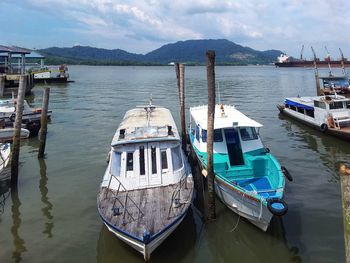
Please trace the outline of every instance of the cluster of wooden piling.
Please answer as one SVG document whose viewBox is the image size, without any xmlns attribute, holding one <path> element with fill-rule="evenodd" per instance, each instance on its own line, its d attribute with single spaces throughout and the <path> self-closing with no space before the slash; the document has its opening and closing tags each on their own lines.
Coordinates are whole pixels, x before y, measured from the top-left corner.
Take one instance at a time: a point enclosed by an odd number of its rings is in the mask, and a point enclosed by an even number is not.
<svg viewBox="0 0 350 263">
<path fill-rule="evenodd" d="M 207 165 L 205 173 L 206 173 L 207 187 L 207 191 L 204 193 L 203 178 L 199 164 L 196 160 L 195 154 L 190 149 L 189 157 L 192 166 L 199 165 L 192 170 L 194 176 L 195 186 L 199 195 L 199 199 L 203 201 L 204 205 L 203 208 L 206 220 L 213 220 L 216 218 L 215 199 L 215 191 L 214 178 L 215 178 L 213 166 L 213 149 L 214 127 L 215 105 L 215 52 L 210 50 L 206 52 L 207 60 L 207 71 L 208 93 L 208 117 L 207 140 Z M 187 140 L 185 114 L 185 82 L 184 78 L 185 66 L 176 62 L 175 67 L 179 96 L 180 112 L 182 136 L 182 148 L 187 155 Z"/>
<path fill-rule="evenodd" d="M 19 163 L 20 143 L 20 137 L 22 122 L 22 117 L 24 106 L 24 101 L 25 93 L 27 85 L 28 75 L 21 75 L 19 81 L 18 93 L 17 98 L 16 112 L 14 126 L 13 142 L 12 146 L 11 169 L 11 186 L 13 189 L 17 189 L 18 179 L 18 167 Z M 41 115 L 41 126 L 39 140 L 40 138 L 40 143 L 38 155 L 38 158 L 44 158 L 45 147 L 46 143 L 47 123 L 47 116 L 49 100 L 49 95 L 50 89 L 45 87 L 43 98 L 43 105 Z"/>
<path fill-rule="evenodd" d="M 25 80 L 26 78 L 24 89 L 25 94 L 30 94 L 31 90 L 34 86 L 34 79 L 33 74 L 27 74 L 23 75 L 15 74 L 0 74 L 0 97 L 7 96 L 5 95 L 17 94 L 19 89 L 21 79 L 24 75 Z"/>
</svg>

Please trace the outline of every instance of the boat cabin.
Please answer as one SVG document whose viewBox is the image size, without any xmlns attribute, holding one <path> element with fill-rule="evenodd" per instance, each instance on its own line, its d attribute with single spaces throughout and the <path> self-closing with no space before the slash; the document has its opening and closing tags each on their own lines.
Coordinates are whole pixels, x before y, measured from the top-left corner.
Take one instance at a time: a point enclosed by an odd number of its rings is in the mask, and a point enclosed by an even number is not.
<svg viewBox="0 0 350 263">
<path fill-rule="evenodd" d="M 140 108 L 134 109 L 127 112 L 112 141 L 111 146 L 111 151 L 108 172 L 119 180 L 128 190 L 168 185 L 177 183 L 185 173 L 184 157 L 181 148 L 181 141 L 173 119 L 169 110 L 159 107 L 153 107 L 152 109 Z"/>
<path fill-rule="evenodd" d="M 328 95 L 326 96 L 308 97 L 286 98 L 284 104 L 285 108 L 299 113 L 298 116 L 306 121 L 308 121 L 320 126 L 325 123 L 336 128 L 349 127 L 350 125 L 350 99 L 344 97 L 339 95 Z"/>
<path fill-rule="evenodd" d="M 222 169 L 227 169 L 235 166 L 246 165 L 248 161 L 245 153 L 258 154 L 265 151 L 259 135 L 259 128 L 263 126 L 259 123 L 249 118 L 238 110 L 236 110 L 234 106 L 222 105 L 216 105 L 215 113 L 214 132 L 214 140 L 213 145 L 215 169 L 220 169 L 220 163 L 224 163 Z M 190 119 L 190 138 L 193 146 L 197 148 L 199 152 L 203 153 L 202 156 L 205 155 L 207 148 L 207 105 L 204 106 L 194 107 L 190 109 L 191 114 Z M 219 159 L 221 153 L 223 157 L 228 155 L 229 162 L 221 162 Z M 206 162 L 206 157 L 202 159 Z"/>
<path fill-rule="evenodd" d="M 350 87 L 349 78 L 346 76 L 330 76 L 326 77 L 322 77 L 321 76 L 320 81 L 322 85 L 323 92 L 326 94 L 334 94 L 334 92 L 338 93 L 339 94 L 345 94 L 350 92 Z"/>
</svg>

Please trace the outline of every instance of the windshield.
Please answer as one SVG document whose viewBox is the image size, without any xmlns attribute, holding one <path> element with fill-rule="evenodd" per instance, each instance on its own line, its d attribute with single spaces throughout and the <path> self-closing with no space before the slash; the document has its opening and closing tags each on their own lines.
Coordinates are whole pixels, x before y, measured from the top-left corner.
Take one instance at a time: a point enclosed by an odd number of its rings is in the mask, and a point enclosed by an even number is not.
<svg viewBox="0 0 350 263">
<path fill-rule="evenodd" d="M 258 136 L 254 127 L 246 127 L 242 128 L 241 126 L 240 131 L 241 137 L 243 141 L 253 140 L 258 139 Z"/>
</svg>

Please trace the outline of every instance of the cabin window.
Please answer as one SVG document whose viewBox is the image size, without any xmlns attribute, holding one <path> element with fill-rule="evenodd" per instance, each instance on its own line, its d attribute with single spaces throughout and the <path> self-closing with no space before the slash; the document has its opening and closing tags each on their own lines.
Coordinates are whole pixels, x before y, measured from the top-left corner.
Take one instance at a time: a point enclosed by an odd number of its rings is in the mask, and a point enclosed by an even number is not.
<svg viewBox="0 0 350 263">
<path fill-rule="evenodd" d="M 199 133 L 200 132 L 199 125 L 196 125 L 196 139 L 199 141 L 200 136 Z"/>
<path fill-rule="evenodd" d="M 161 149 L 161 166 L 162 170 L 164 170 L 168 169 L 167 154 L 166 149 Z"/>
<path fill-rule="evenodd" d="M 157 172 L 157 163 L 156 152 L 156 148 L 155 146 L 151 146 L 151 162 L 152 174 L 156 174 Z"/>
<path fill-rule="evenodd" d="M 343 107 L 343 102 L 341 101 L 337 102 L 333 102 L 329 103 L 330 109 L 342 109 Z"/>
<path fill-rule="evenodd" d="M 314 110 L 306 109 L 305 108 L 306 115 L 310 117 L 314 118 Z"/>
<path fill-rule="evenodd" d="M 125 170 L 129 171 L 133 171 L 133 152 L 127 152 L 127 169 Z"/>
<path fill-rule="evenodd" d="M 297 107 L 297 111 L 300 113 L 304 114 L 304 109 L 302 108 Z"/>
<path fill-rule="evenodd" d="M 145 151 L 144 146 L 140 146 L 139 149 L 139 159 L 140 171 L 140 175 L 145 175 Z"/>
<path fill-rule="evenodd" d="M 314 106 L 320 108 L 326 109 L 326 104 L 324 102 L 318 101 L 314 101 Z"/>
<path fill-rule="evenodd" d="M 111 161 L 111 165 L 110 170 L 111 168 L 111 174 L 115 176 L 120 176 L 120 172 L 121 158 L 121 153 L 119 152 L 113 152 L 112 154 Z"/>
<path fill-rule="evenodd" d="M 294 106 L 290 105 L 290 109 L 296 111 L 298 109 Z"/>
<path fill-rule="evenodd" d="M 223 141 L 222 130 L 220 129 L 215 129 L 214 132 L 214 142 L 221 142 Z"/>
<path fill-rule="evenodd" d="M 202 129 L 202 142 L 206 142 L 207 140 L 207 130 Z"/>
<path fill-rule="evenodd" d="M 252 127 L 246 127 L 244 128 L 240 128 L 240 131 L 241 137 L 243 141 L 254 140 L 258 139 L 258 136 L 256 132 L 256 129 Z"/>
<path fill-rule="evenodd" d="M 350 109 L 350 101 L 345 102 L 346 104 L 346 108 Z"/>
<path fill-rule="evenodd" d="M 178 147 L 171 148 L 172 160 L 173 170 L 175 171 L 181 168 L 182 168 L 183 165 L 182 160 L 180 148 L 180 146 L 176 146 Z"/>
</svg>

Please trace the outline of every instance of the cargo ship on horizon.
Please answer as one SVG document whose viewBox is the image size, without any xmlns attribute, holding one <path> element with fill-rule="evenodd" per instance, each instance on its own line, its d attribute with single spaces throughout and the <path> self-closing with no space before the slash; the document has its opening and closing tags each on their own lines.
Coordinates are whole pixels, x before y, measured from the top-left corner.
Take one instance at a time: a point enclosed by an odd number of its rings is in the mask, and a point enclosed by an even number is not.
<svg viewBox="0 0 350 263">
<path fill-rule="evenodd" d="M 314 56 L 314 60 L 310 60 L 304 59 L 302 55 L 303 50 L 303 46 L 302 48 L 300 58 L 295 58 L 291 56 L 289 56 L 285 53 L 283 53 L 277 57 L 277 61 L 273 64 L 277 67 L 314 67 L 314 62 L 316 62 L 318 67 L 350 67 L 350 61 L 348 61 L 348 59 L 344 57 L 342 52 L 340 48 L 339 50 L 341 55 L 341 58 L 336 60 L 332 59 L 326 47 L 325 47 L 328 54 L 327 55 L 324 59 L 325 60 L 320 60 L 318 57 L 317 59 L 315 53 Z"/>
</svg>

